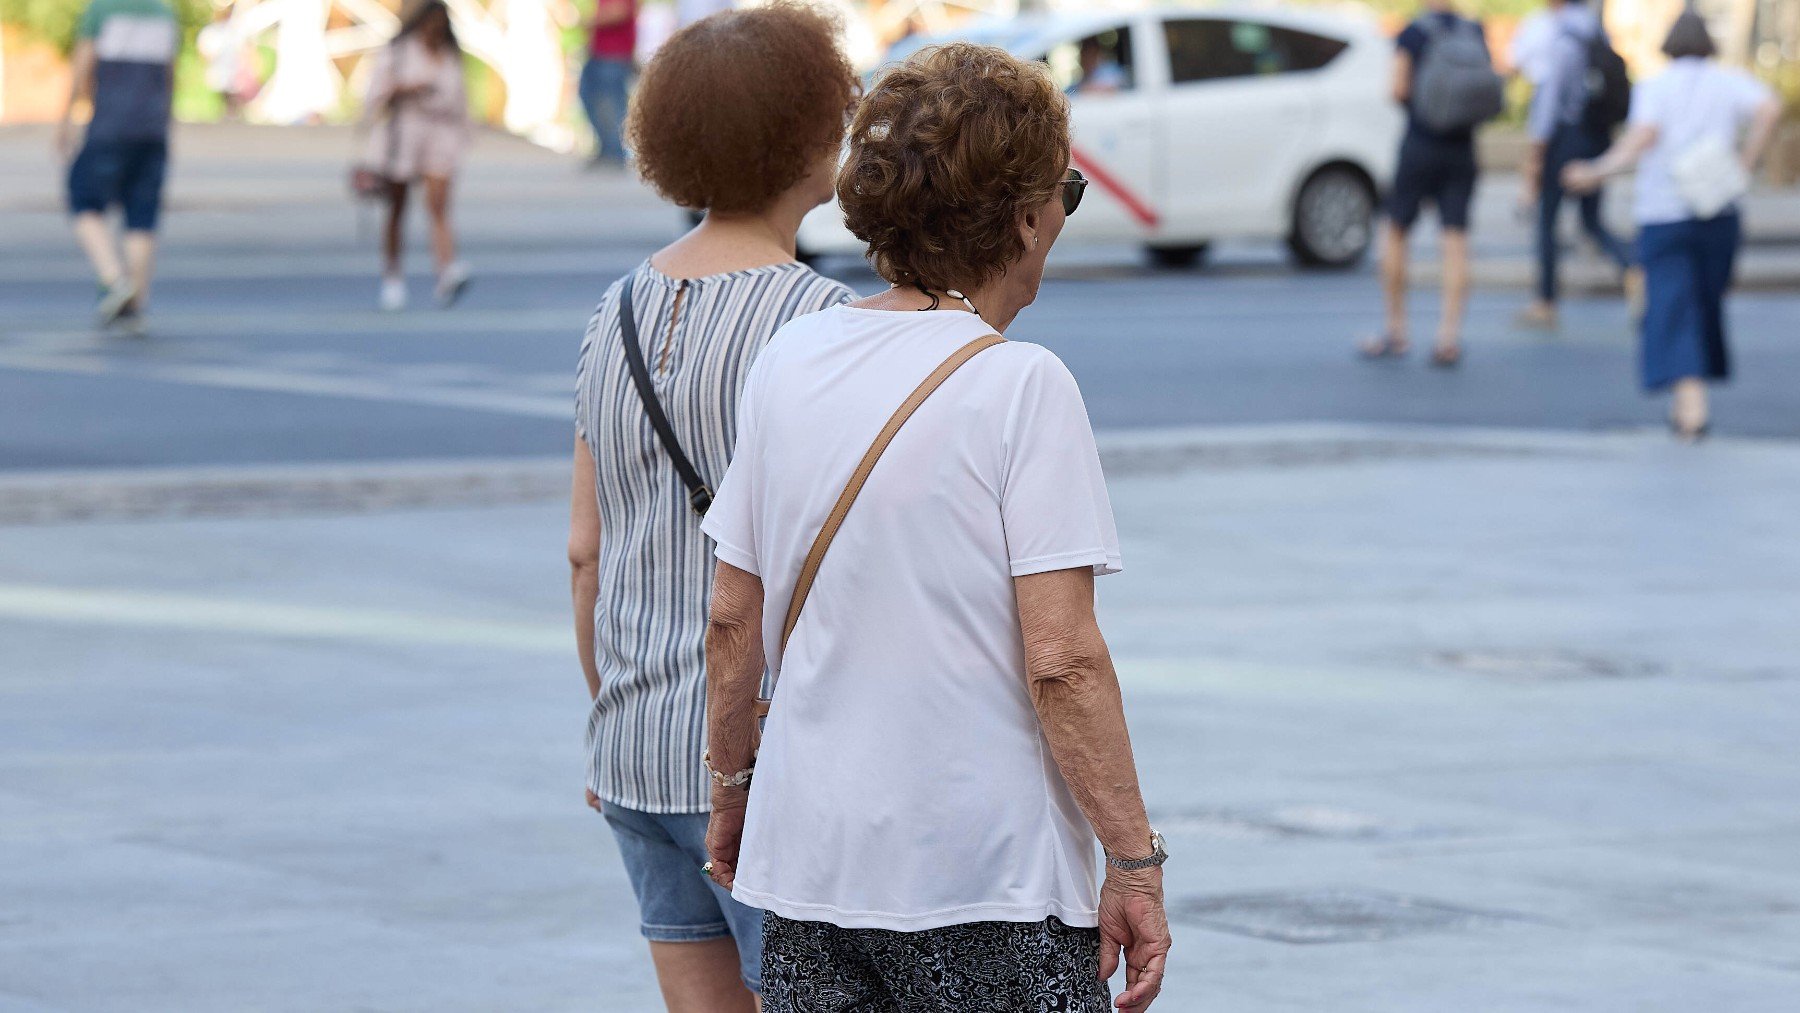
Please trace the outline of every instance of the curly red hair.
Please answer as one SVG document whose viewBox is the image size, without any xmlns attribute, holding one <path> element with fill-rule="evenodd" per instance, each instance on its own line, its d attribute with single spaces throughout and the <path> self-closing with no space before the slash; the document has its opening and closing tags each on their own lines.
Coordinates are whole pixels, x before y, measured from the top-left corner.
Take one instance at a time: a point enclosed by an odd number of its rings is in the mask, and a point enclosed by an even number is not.
<svg viewBox="0 0 1800 1013">
<path fill-rule="evenodd" d="M 838 147 L 860 82 L 839 44 L 839 22 L 821 9 L 795 2 L 777 2 L 768 6 L 717 13 L 679 30 L 661 47 L 640 76 L 625 129 L 641 176 L 662 196 L 689 209 L 737 213 L 759 212 L 802 178 L 822 152 Z"/>
<path fill-rule="evenodd" d="M 1025 252 L 1018 221 L 1053 198 L 1069 164 L 1068 104 L 1045 67 L 989 46 L 955 43 L 924 49 L 884 75 L 863 100 L 851 126 L 847 158 L 838 175 L 837 192 L 850 231 L 869 244 L 869 258 L 877 273 L 894 285 L 921 285 L 935 289 L 977 287 L 999 275 Z"/>
</svg>

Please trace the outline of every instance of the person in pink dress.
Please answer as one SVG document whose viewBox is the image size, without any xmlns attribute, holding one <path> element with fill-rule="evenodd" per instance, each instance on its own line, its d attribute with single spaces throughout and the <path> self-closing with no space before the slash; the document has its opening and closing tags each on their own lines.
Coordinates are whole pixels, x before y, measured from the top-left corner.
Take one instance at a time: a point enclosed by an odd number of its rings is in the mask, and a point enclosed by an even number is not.
<svg viewBox="0 0 1800 1013">
<path fill-rule="evenodd" d="M 377 121 L 369 133 L 364 163 L 391 181 L 383 240 L 383 277 L 379 303 L 384 310 L 403 310 L 408 298 L 402 266 L 405 209 L 414 183 L 422 183 L 426 209 L 430 216 L 432 249 L 437 273 L 436 297 L 441 306 L 453 305 L 470 282 L 470 269 L 457 257 L 457 244 L 449 212 L 453 183 L 471 138 L 462 55 L 444 0 L 420 0 L 407 13 L 396 36 L 376 54 L 365 107 L 367 115 Z"/>
</svg>

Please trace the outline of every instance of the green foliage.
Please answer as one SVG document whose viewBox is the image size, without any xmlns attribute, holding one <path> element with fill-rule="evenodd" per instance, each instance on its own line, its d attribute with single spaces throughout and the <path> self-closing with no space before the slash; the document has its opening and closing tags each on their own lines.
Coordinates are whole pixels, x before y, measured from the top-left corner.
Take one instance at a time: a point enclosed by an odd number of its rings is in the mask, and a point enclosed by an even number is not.
<svg viewBox="0 0 1800 1013">
<path fill-rule="evenodd" d="M 67 53 L 73 48 L 77 27 L 88 0 L 0 0 L 0 21 L 54 45 L 60 52 Z M 183 29 L 184 43 L 191 46 L 193 34 L 210 20 L 213 10 L 210 0 L 169 0 Z"/>
<path fill-rule="evenodd" d="M 0 21 L 9 26 L 24 30 L 27 34 L 52 43 L 61 51 L 67 53 L 72 47 L 78 23 L 85 4 L 84 0 L 0 0 Z"/>
</svg>

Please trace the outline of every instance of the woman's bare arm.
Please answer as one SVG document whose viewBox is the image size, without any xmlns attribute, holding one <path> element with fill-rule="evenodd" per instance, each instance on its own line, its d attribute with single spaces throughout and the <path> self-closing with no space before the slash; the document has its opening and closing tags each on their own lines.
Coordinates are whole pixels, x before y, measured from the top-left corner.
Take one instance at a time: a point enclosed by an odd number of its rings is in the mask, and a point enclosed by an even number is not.
<svg viewBox="0 0 1800 1013">
<path fill-rule="evenodd" d="M 573 457 L 570 532 L 568 544 L 575 631 L 578 652 L 590 699 L 596 698 L 601 687 L 595 652 L 594 618 L 597 598 L 598 558 L 600 543 L 600 523 L 595 485 L 595 465 L 584 439 L 577 436 Z"/>
<path fill-rule="evenodd" d="M 1782 108 L 1779 100 L 1772 98 L 1762 103 L 1753 114 L 1741 150 L 1741 158 L 1746 170 L 1754 171 L 1766 149 L 1781 118 Z"/>
<path fill-rule="evenodd" d="M 714 770 L 729 775 L 753 766 L 756 732 L 755 700 L 764 669 L 762 626 L 764 605 L 762 580 L 756 575 L 721 561 L 717 567 L 706 639 L 708 750 Z M 707 837 L 708 853 L 714 864 L 714 880 L 728 890 L 733 883 L 748 794 L 748 788 L 713 785 L 713 813 Z"/>
<path fill-rule="evenodd" d="M 1094 614 L 1094 578 L 1090 568 L 1078 568 L 1014 578 L 1031 695 L 1053 756 L 1075 798 L 1106 851 L 1127 859 L 1150 854 L 1150 827 L 1139 788 L 1119 686 L 1110 656 Z"/>
<path fill-rule="evenodd" d="M 1152 849 L 1150 829 L 1139 786 L 1116 673 L 1094 614 L 1093 570 L 1084 567 L 1014 578 L 1030 693 L 1053 758 L 1105 850 L 1123 859 L 1148 857 Z M 1126 986 L 1115 1002 L 1126 1013 L 1145 1011 L 1160 992 L 1166 956 L 1171 944 L 1163 901 L 1161 868 L 1122 871 L 1108 866 L 1100 900 L 1101 976 L 1111 977 L 1122 955 L 1126 966 Z"/>
</svg>

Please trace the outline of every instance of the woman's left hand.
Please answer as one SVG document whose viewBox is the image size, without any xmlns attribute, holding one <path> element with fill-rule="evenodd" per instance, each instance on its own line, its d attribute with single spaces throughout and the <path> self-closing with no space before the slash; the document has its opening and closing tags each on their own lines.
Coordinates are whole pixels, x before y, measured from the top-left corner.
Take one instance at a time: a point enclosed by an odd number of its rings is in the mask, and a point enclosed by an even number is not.
<svg viewBox="0 0 1800 1013">
<path fill-rule="evenodd" d="M 1565 189 L 1578 193 L 1586 193 L 1598 188 L 1603 178 L 1594 168 L 1593 163 L 1586 161 L 1572 161 L 1564 167 L 1561 174 L 1561 181 Z"/>
<path fill-rule="evenodd" d="M 713 793 L 713 806 L 706 838 L 706 848 L 712 867 L 711 877 L 716 884 L 728 890 L 734 885 L 736 864 L 738 860 L 746 812 L 748 791 L 742 788 L 716 788 Z"/>
</svg>

